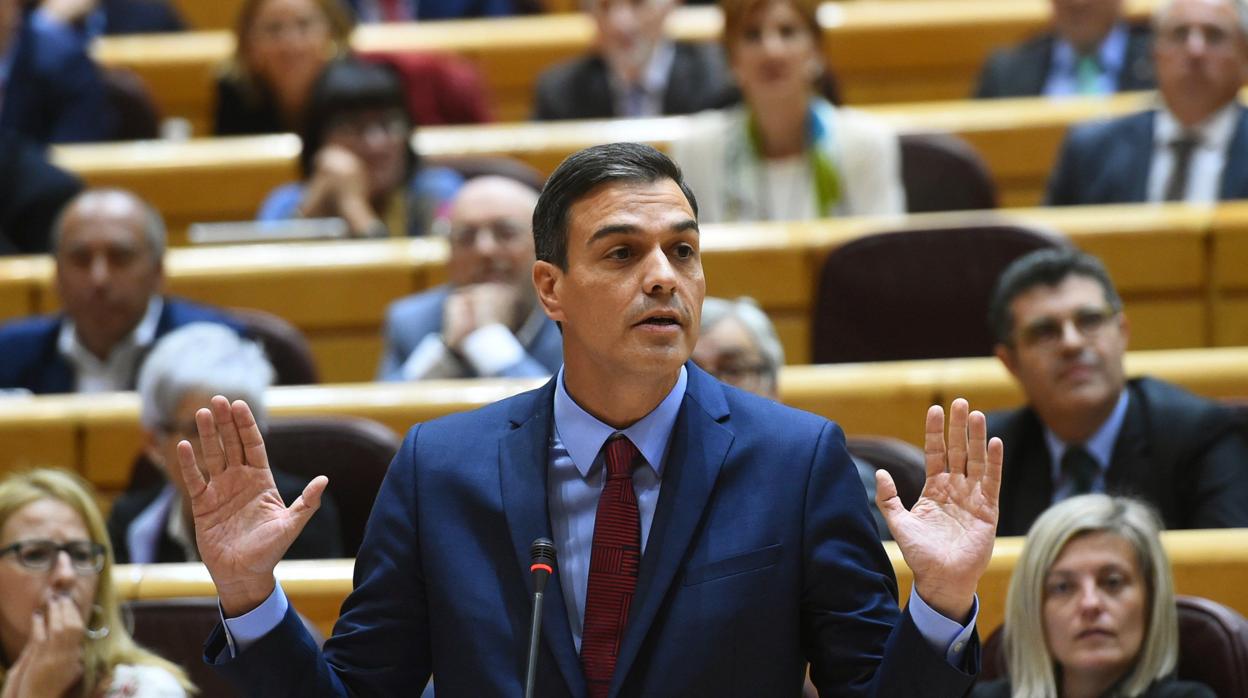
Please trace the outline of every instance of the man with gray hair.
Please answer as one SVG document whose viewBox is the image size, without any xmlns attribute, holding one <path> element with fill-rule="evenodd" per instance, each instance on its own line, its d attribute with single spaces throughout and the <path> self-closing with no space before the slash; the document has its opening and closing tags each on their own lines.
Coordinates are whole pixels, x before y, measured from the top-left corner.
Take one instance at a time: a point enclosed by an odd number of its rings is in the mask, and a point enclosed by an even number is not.
<svg viewBox="0 0 1248 698">
<path fill-rule="evenodd" d="M 23 389 L 36 393 L 100 392 L 132 389 L 139 364 L 156 339 L 178 327 L 197 321 L 219 322 L 238 330 L 239 324 L 219 310 L 163 297 L 163 255 L 166 237 L 163 221 L 156 211 L 133 193 L 116 189 L 89 189 L 71 200 L 60 213 L 52 230 L 52 248 L 55 258 L 56 286 L 64 311 L 20 320 L 0 328 L 0 388 Z"/>
<path fill-rule="evenodd" d="M 1203 203 L 1248 197 L 1248 112 L 1236 98 L 1248 75 L 1248 8 L 1242 0 L 1168 0 L 1159 5 L 1154 16 L 1154 59 L 1160 99 L 1156 108 L 1112 120 L 1078 125 L 1070 130 L 1048 184 L 1047 203 L 1058 205 L 1176 201 Z"/>
<path fill-rule="evenodd" d="M 144 436 L 144 456 L 167 478 L 165 482 L 125 493 L 114 504 L 108 520 L 108 529 L 118 563 L 193 562 L 199 559 L 186 487 L 176 460 L 176 443 L 195 434 L 194 413 L 217 394 L 247 401 L 262 429 L 267 423 L 265 392 L 273 382 L 274 371 L 260 346 L 221 324 L 196 322 L 173 331 L 158 342 L 141 369 L 138 380 Z M 323 559 L 343 556 L 337 507 L 330 501 L 328 509 L 323 505 L 285 555 L 289 559 Z M 280 470 L 273 470 L 277 489 L 285 503 L 294 502 L 306 483 Z"/>
</svg>

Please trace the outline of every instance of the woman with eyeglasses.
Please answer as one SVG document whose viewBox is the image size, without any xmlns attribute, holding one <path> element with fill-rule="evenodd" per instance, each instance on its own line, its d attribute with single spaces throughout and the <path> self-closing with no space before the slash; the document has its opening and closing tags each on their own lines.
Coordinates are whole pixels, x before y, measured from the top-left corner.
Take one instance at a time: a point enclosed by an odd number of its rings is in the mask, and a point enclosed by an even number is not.
<svg viewBox="0 0 1248 698">
<path fill-rule="evenodd" d="M 43 469 L 14 474 L 0 481 L 0 698 L 55 698 L 82 697 L 173 698 L 195 692 L 184 672 L 177 666 L 137 646 L 122 623 L 112 579 L 112 558 L 104 523 L 86 484 L 73 474 L 57 470 Z"/>
<path fill-rule="evenodd" d="M 329 64 L 314 85 L 303 123 L 300 165 L 305 181 L 281 186 L 268 195 L 257 216 L 260 221 L 336 217 L 346 222 L 351 237 L 420 236 L 428 233 L 432 219 L 443 211 L 464 181 L 455 170 L 423 164 L 411 144 L 414 127 L 400 79 L 389 67 L 347 58 Z"/>
<path fill-rule="evenodd" d="M 217 99 L 214 133 L 218 135 L 242 135 L 298 131 L 313 83 L 326 64 L 348 51 L 348 38 L 352 28 L 351 18 L 337 0 L 245 0 L 240 8 L 235 26 L 235 53 L 217 82 Z"/>
</svg>

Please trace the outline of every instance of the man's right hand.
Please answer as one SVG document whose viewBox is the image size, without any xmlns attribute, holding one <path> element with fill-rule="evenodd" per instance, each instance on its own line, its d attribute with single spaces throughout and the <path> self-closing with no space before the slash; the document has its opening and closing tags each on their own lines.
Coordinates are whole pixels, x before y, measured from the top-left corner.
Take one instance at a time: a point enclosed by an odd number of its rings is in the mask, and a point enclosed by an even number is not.
<svg viewBox="0 0 1248 698">
<path fill-rule="evenodd" d="M 261 433 L 249 407 L 242 401 L 231 402 L 219 395 L 211 400 L 211 408 L 200 409 L 196 414 L 203 464 L 197 463 L 194 449 L 189 441 L 181 441 L 177 446 L 178 458 L 192 507 L 198 551 L 216 585 L 223 610 L 228 617 L 236 617 L 258 607 L 275 588 L 274 568 L 317 509 L 329 480 L 323 476 L 315 477 L 288 509 L 274 485 Z"/>
</svg>

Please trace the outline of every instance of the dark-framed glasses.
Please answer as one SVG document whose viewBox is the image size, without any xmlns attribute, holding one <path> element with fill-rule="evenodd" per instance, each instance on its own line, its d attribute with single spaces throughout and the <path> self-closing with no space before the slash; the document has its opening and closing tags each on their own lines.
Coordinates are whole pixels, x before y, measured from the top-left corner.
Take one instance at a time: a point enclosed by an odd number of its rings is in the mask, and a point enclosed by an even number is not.
<svg viewBox="0 0 1248 698">
<path fill-rule="evenodd" d="M 47 571 L 53 568 L 61 552 L 66 552 L 74 570 L 81 575 L 95 574 L 102 570 L 105 560 L 105 550 L 103 546 L 92 541 L 78 540 L 59 543 L 50 540 L 35 539 L 16 542 L 0 549 L 0 558 L 13 554 L 20 565 L 31 570 Z"/>
<path fill-rule="evenodd" d="M 1062 339 L 1067 321 L 1072 323 L 1076 331 L 1085 339 L 1091 339 L 1102 333 L 1118 315 L 1118 311 L 1108 307 L 1100 308 L 1081 308 L 1068 318 L 1048 317 L 1040 318 L 1022 328 L 1019 334 L 1022 343 L 1029 346 L 1056 346 Z"/>
<path fill-rule="evenodd" d="M 449 239 L 452 246 L 463 248 L 468 248 L 474 246 L 481 235 L 488 235 L 496 244 L 507 245 L 516 242 L 531 235 L 531 231 L 526 223 L 518 221 L 499 218 L 477 225 L 456 225 L 451 228 Z"/>
</svg>

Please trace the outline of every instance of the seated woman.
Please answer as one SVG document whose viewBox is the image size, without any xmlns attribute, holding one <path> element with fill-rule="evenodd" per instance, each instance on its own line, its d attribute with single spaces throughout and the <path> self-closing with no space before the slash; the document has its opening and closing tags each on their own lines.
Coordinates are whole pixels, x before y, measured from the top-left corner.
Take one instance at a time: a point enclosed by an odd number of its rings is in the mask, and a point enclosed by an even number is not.
<svg viewBox="0 0 1248 698">
<path fill-rule="evenodd" d="M 977 685 L 972 694 L 975 698 L 1036 697 L 1082 698 L 1086 697 L 1213 698 L 1213 692 L 1201 684 L 1176 680 L 1173 676 L 1178 660 L 1178 626 L 1170 564 L 1158 537 L 1160 523 L 1155 513 L 1142 503 L 1126 498 L 1094 494 L 1068 498 L 1048 509 L 1033 523 L 1008 588 L 1004 633 L 1010 678 Z"/>
<path fill-rule="evenodd" d="M 142 365 L 137 384 L 141 404 L 140 421 L 144 431 L 146 457 L 165 477 L 151 487 L 132 489 L 117 499 L 108 517 L 108 530 L 118 562 L 141 563 L 199 561 L 189 500 L 177 459 L 176 444 L 185 438 L 198 445 L 195 413 L 218 394 L 248 402 L 262 430 L 267 424 L 264 392 L 271 384 L 274 372 L 259 345 L 238 336 L 232 329 L 215 323 L 191 323 L 162 337 Z M 342 557 L 341 529 L 336 505 L 327 495 L 318 511 L 286 553 L 286 559 L 321 559 Z M 275 468 L 272 473 L 279 493 L 288 504 L 297 499 L 307 482 Z"/>
<path fill-rule="evenodd" d="M 345 58 L 329 64 L 316 82 L 304 121 L 300 161 L 304 182 L 284 185 L 270 193 L 258 212 L 258 220 L 339 217 L 346 222 L 352 237 L 423 235 L 429 231 L 431 221 L 446 208 L 464 179 L 452 169 L 423 165 L 411 145 L 412 124 L 399 78 L 387 67 Z"/>
<path fill-rule="evenodd" d="M 896 213 L 905 212 L 905 196 L 901 181 L 899 140 L 891 128 L 860 112 L 835 107 L 819 95 L 815 86 L 824 70 L 820 41 L 822 34 L 816 18 L 818 0 L 721 0 L 724 17 L 723 41 L 731 67 L 744 97 L 744 104 L 727 110 L 706 112 L 692 118 L 688 135 L 673 142 L 671 152 L 697 198 L 702 222 L 769 220 L 802 220 L 835 216 Z"/>
<path fill-rule="evenodd" d="M 3 698 L 50 697 L 96 697 L 175 698 L 195 691 L 180 668 L 135 645 L 122 620 L 112 579 L 113 560 L 106 531 L 89 485 L 72 473 L 43 469 L 13 474 L 0 481 L 0 603 L 0 694 Z"/>
<path fill-rule="evenodd" d="M 298 131 L 314 81 L 331 59 L 345 53 L 352 24 L 349 16 L 337 0 L 245 0 L 240 8 L 235 26 L 236 52 L 217 82 L 217 98 L 214 131 L 215 135 L 244 135 Z"/>
</svg>

